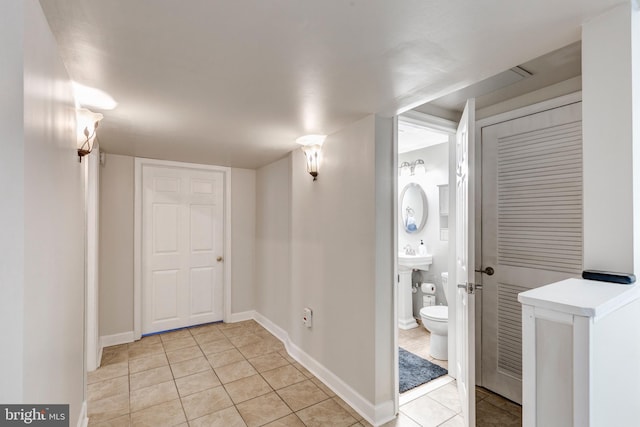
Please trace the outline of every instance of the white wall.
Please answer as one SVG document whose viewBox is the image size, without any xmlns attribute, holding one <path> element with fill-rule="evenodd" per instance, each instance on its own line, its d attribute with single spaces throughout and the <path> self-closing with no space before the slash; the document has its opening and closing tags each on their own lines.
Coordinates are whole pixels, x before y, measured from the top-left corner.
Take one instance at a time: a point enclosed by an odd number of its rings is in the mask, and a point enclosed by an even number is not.
<svg viewBox="0 0 640 427">
<path fill-rule="evenodd" d="M 317 182 L 313 181 L 306 171 L 302 151 L 294 150 L 292 160 L 291 268 L 292 299 L 289 313 L 292 319 L 290 334 L 295 343 L 372 403 L 375 395 L 374 355 L 375 281 L 375 131 L 375 116 L 369 116 L 328 137 L 323 147 L 323 161 Z M 310 306 L 314 311 L 314 325 L 312 329 L 304 328 L 299 319 L 304 306 Z"/>
<path fill-rule="evenodd" d="M 594 269 L 640 273 L 640 153 L 638 149 L 640 140 L 640 11 L 632 6 L 632 2 L 626 2 L 583 24 L 582 60 L 583 80 L 583 161 L 584 187 L 584 269 Z"/>
<path fill-rule="evenodd" d="M 232 275 L 232 302 L 231 313 L 238 313 L 254 309 L 253 290 L 254 280 L 256 220 L 256 174 L 254 170 L 232 168 L 231 173 L 231 227 L 232 245 L 231 249 Z"/>
<path fill-rule="evenodd" d="M 23 323 L 22 319 L 24 270 L 24 153 L 23 106 L 23 49 L 24 3 L 20 1 L 0 2 L 0 50 L 2 54 L 2 66 L 0 66 L 0 104 L 0 195 L 2 195 L 2 207 L 0 211 L 0 290 L 0 336 L 3 342 L 3 348 L 0 352 L 0 402 L 11 403 L 18 403 L 22 401 L 23 389 L 22 378 L 24 369 L 23 364 Z"/>
<path fill-rule="evenodd" d="M 428 217 L 425 227 L 419 232 L 410 234 L 405 231 L 401 221 L 401 215 L 399 211 L 398 232 L 398 247 L 401 251 L 408 243 L 416 250 L 422 238 L 429 252 L 433 257 L 433 262 L 428 271 L 413 274 L 414 282 L 428 282 L 435 283 L 437 288 L 436 299 L 437 304 L 448 305 L 442 285 L 441 273 L 448 271 L 449 250 L 449 242 L 440 240 L 440 217 L 439 190 L 438 185 L 447 185 L 449 178 L 448 174 L 449 148 L 448 142 L 410 152 L 399 154 L 398 162 L 401 163 L 406 161 L 410 163 L 420 158 L 425 161 L 426 175 L 415 175 L 411 177 L 398 177 L 398 198 L 402 193 L 403 188 L 410 182 L 418 183 L 423 189 L 427 197 L 428 209 Z M 419 311 L 422 306 L 422 290 L 413 295 L 413 310 L 415 318 L 419 316 Z M 450 216 L 449 224 L 455 219 Z"/>
<path fill-rule="evenodd" d="M 260 169 L 257 174 L 257 205 L 256 310 L 286 331 L 292 343 L 342 381 L 368 405 L 393 407 L 392 363 L 393 354 L 393 263 L 392 184 L 391 180 L 393 154 L 391 120 L 369 116 L 329 136 L 323 147 L 323 160 L 317 182 L 306 172 L 302 150 L 294 150 L 289 157 Z M 301 325 L 302 308 L 309 306 L 313 311 L 313 327 L 309 329 Z"/>
<path fill-rule="evenodd" d="M 133 320 L 134 242 L 134 158 L 130 156 L 107 154 L 105 164 L 101 167 L 100 186 L 100 292 L 99 296 L 100 336 L 108 336 L 132 332 L 134 328 Z M 242 169 L 231 169 L 231 231 L 232 239 L 231 250 L 232 265 L 231 269 L 232 281 L 232 314 L 253 309 L 253 265 L 255 241 L 255 171 Z"/>
<path fill-rule="evenodd" d="M 84 397 L 84 314 L 85 222 L 82 171 L 76 152 L 75 107 L 70 81 L 65 68 L 57 52 L 57 46 L 37 0 L 27 0 L 25 4 L 24 77 L 24 219 L 25 223 L 24 246 L 25 259 L 23 320 L 24 324 L 24 349 L 23 402 L 57 402 L 70 404 L 70 425 L 76 425 Z"/>
<path fill-rule="evenodd" d="M 285 331 L 290 331 L 291 312 L 289 311 L 291 294 L 290 284 L 291 256 L 290 242 L 291 192 L 291 155 L 257 170 L 256 177 L 256 246 L 254 295 L 255 309 Z"/>
<path fill-rule="evenodd" d="M 396 181 L 389 178 L 394 176 L 397 159 L 397 148 L 394 142 L 394 120 L 375 117 L 375 234 L 376 238 L 375 253 L 375 263 L 374 352 L 375 393 L 374 402 L 376 406 L 376 420 L 381 421 L 388 416 L 395 415 L 395 370 L 394 365 L 397 349 L 393 346 L 397 327 L 395 320 L 395 262 L 396 252 L 394 230 L 394 204 Z"/>
<path fill-rule="evenodd" d="M 106 154 L 104 164 L 100 169 L 100 186 L 99 219 L 100 223 L 99 254 L 100 260 L 99 271 L 99 335 L 104 336 L 133 331 L 133 298 L 134 214 L 134 157 Z"/>
</svg>

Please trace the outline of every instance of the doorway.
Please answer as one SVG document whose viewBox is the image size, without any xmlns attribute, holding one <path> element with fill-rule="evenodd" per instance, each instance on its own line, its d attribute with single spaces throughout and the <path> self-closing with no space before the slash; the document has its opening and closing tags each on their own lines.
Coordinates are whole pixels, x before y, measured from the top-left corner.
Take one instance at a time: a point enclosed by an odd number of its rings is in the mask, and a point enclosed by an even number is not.
<svg viewBox="0 0 640 427">
<path fill-rule="evenodd" d="M 400 396 L 399 405 L 414 400 L 454 380 L 448 374 L 448 315 L 442 315 L 437 319 L 427 313 L 428 322 L 437 322 L 426 327 L 421 312 L 426 307 L 440 310 L 440 314 L 447 312 L 449 303 L 447 283 L 451 257 L 449 239 L 453 219 L 449 219 L 450 205 L 449 191 L 451 147 L 454 143 L 456 123 L 412 111 L 398 117 L 398 144 L 397 209 L 398 267 L 397 326 L 399 353 L 398 370 Z M 429 373 L 424 375 L 417 374 L 420 369 Z"/>
<path fill-rule="evenodd" d="M 506 424 L 519 422 L 521 418 L 520 398 L 509 390 L 519 389 L 518 383 L 503 387 L 492 384 L 489 364 L 500 373 L 496 382 L 507 383 L 517 376 L 518 354 L 509 351 L 518 348 L 519 308 L 514 297 L 520 291 L 575 274 L 582 259 L 576 248 L 582 237 L 569 232 L 562 235 L 565 241 L 556 242 L 554 262 L 563 263 L 562 270 L 557 267 L 534 274 L 525 282 L 498 277 L 513 266 L 504 266 L 485 254 L 490 254 L 488 234 L 493 234 L 495 252 L 500 259 L 500 250 L 539 262 L 540 239 L 528 239 L 532 244 L 518 248 L 527 232 L 515 231 L 516 235 L 504 240 L 502 230 L 489 231 L 501 220 L 509 220 L 518 215 L 517 222 L 527 227 L 532 213 L 548 223 L 558 222 L 572 229 L 581 218 L 575 204 L 557 205 L 541 209 L 545 202 L 524 201 L 521 207 L 518 201 L 500 211 L 500 189 L 494 189 L 494 221 L 486 217 L 492 203 L 482 197 L 491 190 L 486 187 L 489 183 L 483 171 L 484 163 L 493 156 L 496 162 L 498 155 L 485 152 L 482 141 L 491 126 L 498 130 L 502 123 L 580 102 L 581 76 L 581 45 L 577 42 L 536 58 L 484 80 L 414 108 L 410 113 L 417 112 L 453 123 L 464 122 L 464 111 L 468 109 L 472 116 L 468 121 L 470 175 L 467 219 L 462 221 L 469 227 L 469 260 L 476 259 L 469 263 L 468 277 L 455 279 L 456 259 L 451 260 L 449 271 L 451 293 L 449 322 L 456 322 L 454 296 L 464 292 L 472 296 L 467 305 L 470 325 L 475 325 L 468 335 L 460 334 L 455 326 L 449 328 L 449 341 L 454 344 L 458 335 L 468 337 L 467 349 L 461 347 L 460 351 L 469 357 L 468 378 L 456 378 L 457 383 L 468 382 L 468 393 L 476 392 L 476 398 L 462 404 L 470 409 L 463 418 L 466 426 L 477 418 L 479 425 L 503 417 Z M 558 159 L 533 158 L 524 151 L 525 165 L 506 165 L 511 178 L 521 169 L 545 177 L 555 166 L 560 173 L 568 169 L 552 162 L 578 162 L 576 153 L 562 153 L 563 147 L 559 149 Z M 464 167 L 452 166 L 448 183 L 457 183 L 457 177 L 464 175 Z M 455 371 L 456 345 L 451 345 L 449 351 L 449 366 Z M 545 201 L 552 186 L 536 189 Z M 449 238 L 452 243 L 458 238 L 455 227 L 450 227 Z M 454 200 L 450 209 L 452 220 L 457 214 Z M 495 276 L 484 273 L 486 267 L 493 267 Z M 560 193 L 568 187 L 563 183 L 556 188 Z M 398 238 L 396 249 L 401 251 L 404 245 Z M 468 108 L 471 99 L 475 99 L 475 108 Z M 449 157 L 457 159 L 454 146 Z M 470 394 L 460 392 L 461 402 Z M 493 361 L 484 356 L 494 352 Z M 552 149 L 541 152 L 546 155 L 553 153 Z M 401 299 L 400 286 L 396 301 Z M 511 283 L 509 287 L 502 286 L 504 282 Z M 484 290 L 475 284 L 486 285 Z M 483 316 L 494 316 L 493 321 Z"/>
<path fill-rule="evenodd" d="M 230 290 L 230 239 L 229 168 L 142 159 L 136 159 L 134 294 L 134 322 L 136 339 L 143 335 L 200 324 L 224 320 L 228 318 Z"/>
</svg>

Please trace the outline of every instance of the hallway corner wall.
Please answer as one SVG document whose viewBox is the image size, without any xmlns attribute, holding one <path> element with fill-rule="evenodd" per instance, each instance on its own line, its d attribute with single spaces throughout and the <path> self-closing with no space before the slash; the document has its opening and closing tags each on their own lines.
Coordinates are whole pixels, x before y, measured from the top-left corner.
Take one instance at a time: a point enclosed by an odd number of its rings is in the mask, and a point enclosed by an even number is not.
<svg viewBox="0 0 640 427">
<path fill-rule="evenodd" d="M 24 242 L 24 300 L 21 318 L 23 323 L 23 393 L 21 401 L 25 403 L 70 403 L 70 425 L 76 425 L 84 410 L 85 390 L 85 358 L 84 349 L 85 327 L 85 203 L 83 189 L 83 167 L 78 161 L 76 149 L 75 104 L 70 78 L 58 53 L 57 45 L 38 1 L 30 0 L 24 2 Z"/>
<path fill-rule="evenodd" d="M 285 158 L 259 169 L 257 173 L 257 200 L 256 307 L 257 317 L 280 328 L 279 335 L 302 363 L 370 421 L 393 417 L 393 281 L 393 162 L 392 119 L 370 115 L 343 128 L 327 137 L 322 150 L 323 159 L 316 182 L 306 171 L 302 151 L 296 148 Z M 301 318 L 304 307 L 313 309 L 312 328 L 304 327 Z"/>
<path fill-rule="evenodd" d="M 104 165 L 100 166 L 100 219 L 99 252 L 100 262 L 99 271 L 99 336 L 108 336 L 133 331 L 134 233 L 134 157 L 106 153 Z"/>
<path fill-rule="evenodd" d="M 291 266 L 291 239 L 290 228 L 291 206 L 291 154 L 256 171 L 256 244 L 254 298 L 256 311 L 263 315 L 280 328 L 288 332 L 290 331 L 290 318 L 288 308 L 291 304 L 290 274 Z"/>
<path fill-rule="evenodd" d="M 3 197 L 3 206 L 0 210 L 0 256 L 2 260 L 0 271 L 0 334 L 6 344 L 0 354 L 0 402 L 17 403 L 21 400 L 23 392 L 22 378 L 23 372 L 23 324 L 22 320 L 24 267 L 24 151 L 23 44 L 24 8 L 23 2 L 0 2 L 0 50 L 3 54 L 0 70 L 0 143 L 0 193 Z"/>
<path fill-rule="evenodd" d="M 231 313 L 243 313 L 254 309 L 255 305 L 253 290 L 255 280 L 256 224 L 256 170 L 231 168 L 231 210 L 232 214 L 231 223 L 232 246 L 231 250 L 232 274 L 232 302 Z"/>
</svg>

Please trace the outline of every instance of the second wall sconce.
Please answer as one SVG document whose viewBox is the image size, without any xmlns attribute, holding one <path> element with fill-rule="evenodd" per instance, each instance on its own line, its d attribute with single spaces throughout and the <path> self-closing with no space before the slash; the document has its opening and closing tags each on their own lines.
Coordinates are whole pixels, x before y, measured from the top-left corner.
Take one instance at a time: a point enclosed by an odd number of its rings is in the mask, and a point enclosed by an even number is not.
<svg viewBox="0 0 640 427">
<path fill-rule="evenodd" d="M 103 119 L 103 115 L 99 113 L 95 113 L 85 108 L 78 108 L 76 111 L 78 155 L 81 163 L 82 157 L 87 155 L 92 151 L 96 136 L 96 130 L 100 121 Z"/>
<path fill-rule="evenodd" d="M 399 176 L 405 176 L 424 175 L 426 172 L 425 164 L 422 159 L 418 159 L 411 163 L 405 161 L 400 164 L 399 169 Z"/>
<path fill-rule="evenodd" d="M 305 154 L 307 171 L 313 178 L 313 182 L 317 180 L 318 173 L 321 160 L 321 151 L 326 135 L 307 135 L 296 139 L 296 143 L 302 145 L 302 150 Z"/>
</svg>

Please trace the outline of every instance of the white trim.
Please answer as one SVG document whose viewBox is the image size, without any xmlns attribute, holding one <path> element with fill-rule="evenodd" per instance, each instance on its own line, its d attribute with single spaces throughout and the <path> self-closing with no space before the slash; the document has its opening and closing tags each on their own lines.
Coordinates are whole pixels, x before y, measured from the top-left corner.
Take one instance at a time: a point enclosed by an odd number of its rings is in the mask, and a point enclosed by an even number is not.
<svg viewBox="0 0 640 427">
<path fill-rule="evenodd" d="M 225 199 L 224 240 L 224 288 L 223 292 L 224 296 L 223 311 L 223 320 L 231 323 L 231 308 L 232 304 L 231 291 L 231 251 L 231 230 L 232 232 L 231 222 L 231 168 L 225 167 L 227 168 L 219 168 L 216 170 L 222 170 L 224 175 L 225 189 Z"/>
<path fill-rule="evenodd" d="M 536 382 L 536 346 L 535 342 L 536 332 L 536 325 L 534 307 L 522 304 L 522 383 L 523 387 L 522 404 L 522 423 L 524 427 L 532 427 L 536 426 L 536 416 L 535 409 L 537 405 Z"/>
<path fill-rule="evenodd" d="M 89 420 L 87 414 L 87 402 L 86 400 L 81 404 L 80 414 L 78 418 L 77 427 L 87 427 L 88 425 Z"/>
<path fill-rule="evenodd" d="M 247 311 L 235 313 L 230 314 L 228 323 L 233 323 L 254 319 L 255 317 L 255 311 L 251 310 Z"/>
<path fill-rule="evenodd" d="M 85 269 L 86 275 L 86 332 L 86 371 L 93 371 L 99 367 L 101 350 L 99 340 L 99 318 L 98 314 L 99 280 L 98 270 L 99 258 L 99 190 L 100 162 L 99 147 L 95 148 L 87 157 L 84 165 L 85 179 L 85 203 L 86 225 Z"/>
<path fill-rule="evenodd" d="M 97 364 L 96 369 L 100 367 L 103 354 L 104 345 L 103 344 L 102 337 L 98 337 L 98 345 Z M 88 372 L 89 372 L 88 368 L 87 371 Z"/>
<path fill-rule="evenodd" d="M 101 336 L 100 339 L 100 346 L 101 350 L 106 347 L 128 343 L 135 342 L 135 334 L 133 330 L 128 332 L 120 333 L 111 335 Z"/>
<path fill-rule="evenodd" d="M 142 228 L 141 218 L 142 204 L 142 171 L 143 159 L 135 158 L 134 173 L 134 265 L 134 340 L 140 340 L 142 332 L 142 312 L 141 308 L 142 304 L 141 289 L 142 278 L 141 263 L 142 238 L 141 234 Z"/>
<path fill-rule="evenodd" d="M 305 352 L 296 345 L 292 343 L 287 332 L 283 329 L 258 312 L 254 312 L 254 319 L 271 333 L 283 342 L 288 353 L 293 358 L 331 389 L 332 391 L 349 405 L 357 412 L 368 422 L 375 426 L 379 426 L 395 418 L 396 417 L 394 400 L 390 399 L 377 405 L 372 404 L 323 365 Z"/>
<path fill-rule="evenodd" d="M 136 340 L 140 339 L 142 334 L 142 299 L 141 295 L 142 279 L 141 257 L 142 241 L 142 226 L 141 222 L 142 204 L 142 169 L 144 165 L 165 166 L 181 168 L 205 170 L 222 172 L 224 179 L 224 194 L 225 209 L 224 216 L 224 258 L 223 321 L 230 322 L 231 316 L 231 188 L 231 168 L 227 167 L 151 159 L 136 157 L 134 173 L 135 186 L 134 201 L 134 329 L 133 333 Z"/>
<path fill-rule="evenodd" d="M 399 121 L 402 121 L 416 125 L 428 127 L 435 130 L 451 134 L 456 132 L 457 127 L 457 123 L 446 119 L 412 110 L 410 110 L 397 116 Z"/>
<path fill-rule="evenodd" d="M 393 257 L 393 288 L 392 292 L 393 302 L 392 307 L 393 353 L 392 382 L 394 389 L 394 406 L 393 410 L 394 414 L 398 414 L 400 410 L 399 375 L 399 330 L 398 325 L 399 321 L 398 310 L 398 300 L 399 296 L 398 291 L 400 283 L 400 279 L 398 265 L 398 259 L 397 255 Z M 399 117 L 395 116 L 393 119 L 393 129 L 392 142 L 393 146 L 392 159 L 393 164 L 392 169 L 393 174 L 392 179 L 392 191 L 393 209 L 392 213 L 393 247 L 393 254 L 398 254 L 398 228 L 399 221 L 398 214 L 399 209 L 398 166 L 398 156 L 399 129 L 398 125 Z"/>
<path fill-rule="evenodd" d="M 401 395 L 400 399 L 400 404 L 404 405 L 448 384 L 454 381 L 453 377 L 449 375 L 445 375 L 438 378 L 432 380 L 424 384 L 406 392 Z"/>
<path fill-rule="evenodd" d="M 480 130 L 484 127 L 515 119 L 548 110 L 583 101 L 582 100 L 582 92 L 579 91 L 555 98 L 536 103 L 492 116 L 481 119 L 476 121 L 476 130 Z M 480 142 L 481 140 L 481 133 L 475 133 L 480 136 L 476 141 L 476 143 Z"/>
</svg>

